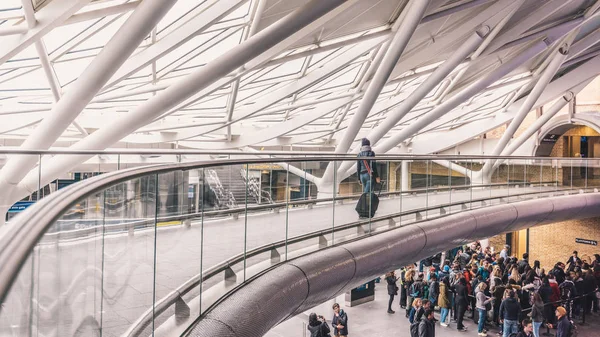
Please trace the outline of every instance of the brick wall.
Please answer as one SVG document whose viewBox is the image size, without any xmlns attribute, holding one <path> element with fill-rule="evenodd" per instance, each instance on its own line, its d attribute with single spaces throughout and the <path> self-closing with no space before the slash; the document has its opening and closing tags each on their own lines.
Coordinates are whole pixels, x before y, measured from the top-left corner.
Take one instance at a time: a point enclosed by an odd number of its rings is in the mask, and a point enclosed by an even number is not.
<svg viewBox="0 0 600 337">
<path fill-rule="evenodd" d="M 598 241 L 600 242 L 600 218 L 590 218 L 592 219 L 575 220 L 558 223 L 530 229 L 530 254 L 534 260 L 540 260 L 542 266 L 551 267 L 558 261 L 566 262 L 573 250 L 578 250 L 580 257 L 591 256 L 596 253 L 600 253 L 600 247 L 584 244 L 575 243 L 575 238 L 580 238 Z"/>
<path fill-rule="evenodd" d="M 591 245 L 576 243 L 574 239 L 579 238 L 596 241 L 600 242 L 600 218 L 592 218 L 581 220 L 572 220 L 539 227 L 531 228 L 529 232 L 529 251 L 531 264 L 535 260 L 539 260 L 542 266 L 547 271 L 552 268 L 557 261 L 565 262 L 571 254 L 573 250 L 577 250 L 581 258 L 593 257 L 593 254 L 600 253 L 600 247 Z M 490 246 L 494 247 L 495 251 L 500 251 L 505 243 L 505 234 L 489 238 Z"/>
</svg>

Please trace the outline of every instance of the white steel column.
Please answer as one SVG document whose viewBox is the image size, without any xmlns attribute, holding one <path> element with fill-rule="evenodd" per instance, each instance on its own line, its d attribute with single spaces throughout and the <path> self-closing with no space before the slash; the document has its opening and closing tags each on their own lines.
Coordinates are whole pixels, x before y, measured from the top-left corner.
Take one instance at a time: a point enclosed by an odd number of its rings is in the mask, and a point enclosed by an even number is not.
<svg viewBox="0 0 600 337">
<path fill-rule="evenodd" d="M 130 56 L 158 22 L 171 8 L 177 0 L 146 0 L 141 4 L 76 81 L 69 92 L 59 100 L 45 118 L 19 148 L 24 150 L 31 149 L 48 149 L 83 110 L 96 94 L 125 60 Z M 34 167 L 38 160 L 38 156 L 19 156 L 10 159 L 0 172 L 0 187 L 14 186 L 25 176 L 26 172 Z"/>
<path fill-rule="evenodd" d="M 497 68 L 482 78 L 473 83 L 414 122 L 382 143 L 375 147 L 374 152 L 382 154 L 387 152 L 431 123 L 490 85 L 515 69 L 533 57 L 546 48 L 546 43 L 540 41 L 522 52 L 512 59 Z"/>
<path fill-rule="evenodd" d="M 258 2 L 251 18 L 251 21 L 247 31 L 244 37 L 244 41 L 253 36 L 256 32 L 260 23 L 260 19 L 266 7 L 266 0 L 257 0 Z M 240 77 L 231 84 L 231 91 L 229 99 L 227 105 L 227 113 L 226 122 L 231 122 L 232 119 L 240 83 Z M 232 137 L 231 132 L 231 125 L 227 125 L 227 140 L 231 142 Z"/>
<path fill-rule="evenodd" d="M 42 39 L 35 41 L 36 50 L 53 95 L 55 103 L 59 101 L 62 95 L 59 83 L 49 59 L 47 51 Z M 31 0 L 22 0 L 22 5 L 24 13 L 29 29 L 31 29 L 35 27 L 37 23 L 35 16 L 34 9 Z M 88 135 L 87 131 L 83 128 L 74 120 L 73 124 L 84 137 Z"/>
<path fill-rule="evenodd" d="M 402 24 L 391 41 L 389 46 L 383 59 L 367 89 L 359 106 L 348 126 L 342 138 L 336 147 L 335 154 L 346 153 L 349 149 L 382 90 L 399 59 L 424 15 L 431 0 L 412 0 L 409 5 L 410 6 Z M 326 184 L 332 181 L 334 164 L 330 163 L 325 171 L 322 182 Z"/>
<path fill-rule="evenodd" d="M 382 138 L 408 113 L 434 88 L 464 60 L 476 48 L 482 43 L 482 37 L 476 32 L 470 37 L 441 65 L 416 89 L 396 108 L 389 113 L 383 122 L 370 132 L 367 136 L 373 146 Z M 340 167 L 338 172 L 345 172 L 353 165 L 348 162 L 344 162 Z M 352 152 L 358 152 L 359 146 Z M 488 28 L 485 33 L 489 32 Z"/>
<path fill-rule="evenodd" d="M 408 166 L 409 161 L 405 160 L 404 159 L 401 163 L 401 191 L 405 191 L 409 189 L 409 164 Z"/>
<path fill-rule="evenodd" d="M 103 149 L 113 144 L 180 103 L 191 97 L 198 92 L 261 54 L 285 39 L 309 25 L 314 21 L 349 0 L 311 0 L 306 4 L 239 45 L 231 49 L 213 61 L 177 82 L 159 94 L 149 99 L 134 110 L 122 116 L 112 124 L 100 129 L 71 147 L 71 149 Z M 58 175 L 91 157 L 87 155 L 81 156 L 57 156 L 43 163 L 42 183 L 52 180 Z M 33 186 L 37 186 L 37 171 L 33 171 L 20 183 L 18 193 L 12 196 L 17 199 L 24 194 Z"/>
<path fill-rule="evenodd" d="M 534 87 L 521 106 L 516 115 L 496 145 L 491 154 L 493 156 L 498 156 L 504 149 L 527 115 L 531 110 L 535 103 L 558 70 L 568 55 L 568 50 L 565 48 L 560 48 L 537 82 Z M 493 160 L 487 160 L 481 171 L 484 180 L 487 180 L 492 172 L 492 168 L 495 161 Z"/>
</svg>

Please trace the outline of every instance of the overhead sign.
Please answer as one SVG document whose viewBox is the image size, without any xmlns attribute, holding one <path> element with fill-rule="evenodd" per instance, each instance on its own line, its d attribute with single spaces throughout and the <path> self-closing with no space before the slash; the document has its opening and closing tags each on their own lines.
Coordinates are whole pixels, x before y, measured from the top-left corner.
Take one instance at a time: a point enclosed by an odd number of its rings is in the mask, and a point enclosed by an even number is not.
<svg viewBox="0 0 600 337">
<path fill-rule="evenodd" d="M 576 238 L 576 243 L 586 244 L 591 245 L 597 246 L 598 245 L 597 241 L 593 240 L 584 239 L 578 238 Z"/>
<path fill-rule="evenodd" d="M 554 143 L 558 140 L 561 135 L 555 134 L 548 134 L 543 137 L 542 142 L 550 143 Z"/>
<path fill-rule="evenodd" d="M 10 209 L 7 211 L 10 213 L 16 213 L 24 211 L 24 210 L 36 202 L 30 201 L 20 201 L 11 206 Z"/>
</svg>

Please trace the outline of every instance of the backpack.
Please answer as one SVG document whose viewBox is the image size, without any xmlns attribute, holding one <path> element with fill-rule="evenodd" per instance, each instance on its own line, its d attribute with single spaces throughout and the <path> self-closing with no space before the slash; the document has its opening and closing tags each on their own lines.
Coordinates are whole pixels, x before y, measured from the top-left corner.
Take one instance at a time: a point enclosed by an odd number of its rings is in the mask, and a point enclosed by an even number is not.
<svg viewBox="0 0 600 337">
<path fill-rule="evenodd" d="M 410 337 L 419 337 L 419 324 L 421 323 L 416 321 L 410 325 Z"/>
<path fill-rule="evenodd" d="M 420 285 L 422 283 L 420 282 L 414 282 L 411 286 L 411 291 L 410 296 L 414 298 L 421 298 L 421 293 L 422 289 Z"/>
</svg>

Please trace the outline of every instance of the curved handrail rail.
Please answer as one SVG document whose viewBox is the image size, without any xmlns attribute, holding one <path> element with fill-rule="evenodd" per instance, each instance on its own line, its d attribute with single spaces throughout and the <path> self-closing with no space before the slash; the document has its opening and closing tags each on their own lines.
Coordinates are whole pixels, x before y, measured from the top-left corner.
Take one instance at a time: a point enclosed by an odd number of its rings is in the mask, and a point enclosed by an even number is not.
<svg viewBox="0 0 600 337">
<path fill-rule="evenodd" d="M 10 224 L 0 239 L 0 303 L 4 301 L 12 284 L 29 255 L 30 252 L 52 225 L 67 210 L 80 200 L 116 184 L 132 179 L 148 175 L 155 175 L 180 170 L 187 170 L 218 166 L 242 164 L 287 163 L 318 161 L 340 161 L 355 160 L 356 157 L 338 156 L 320 156 L 318 157 L 267 158 L 223 160 L 155 165 L 133 168 L 109 173 L 91 178 L 58 191 L 47 197 L 42 199 L 25 211 Z M 423 160 L 433 160 L 442 159 L 464 161 L 493 158 L 484 156 L 463 157 L 459 156 L 404 156 L 380 156 L 376 159 L 382 161 Z M 500 159 L 517 159 L 517 157 L 496 157 Z M 532 160 L 532 157 L 523 157 L 522 159 Z M 540 158 L 548 161 L 553 158 Z"/>
<path fill-rule="evenodd" d="M 191 213 L 161 216 L 154 219 L 146 219 L 136 220 L 124 223 L 112 224 L 105 224 L 105 228 L 113 230 L 129 230 L 139 226 L 154 224 L 155 221 L 160 222 L 183 221 L 196 218 L 202 215 L 206 217 L 223 216 L 235 215 L 247 211 L 251 212 L 258 211 L 275 210 L 292 206 L 313 205 L 319 203 L 335 202 L 349 200 L 356 200 L 361 194 L 350 195 L 328 198 L 302 200 L 255 205 L 250 205 L 244 208 L 238 208 L 208 211 L 201 213 Z M 399 191 L 381 192 L 380 196 L 395 196 L 403 194 L 418 194 L 422 193 L 469 189 L 471 185 L 456 185 L 448 187 L 441 187 L 421 188 Z M 497 183 L 476 185 L 479 188 L 507 186 L 519 186 L 525 184 L 522 182 L 515 182 L 511 183 Z M 69 231 L 69 233 L 84 235 L 94 231 L 94 227 Z M 558 181 L 541 181 L 533 183 L 536 185 L 545 185 L 556 184 Z M 69 237 L 65 232 L 61 232 L 61 238 Z M 71 219 L 64 222 L 72 222 L 77 221 L 80 219 Z M 476 199 L 472 201 L 483 201 Z M 47 235 L 52 237 L 52 234 Z"/>
</svg>

